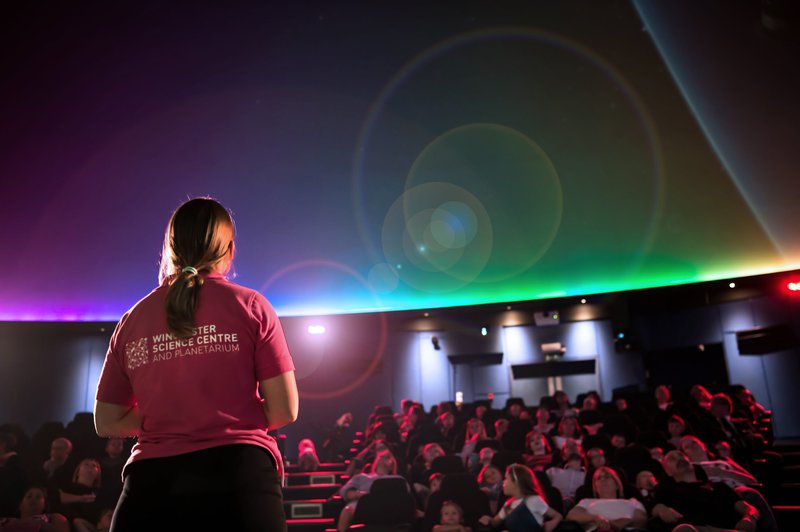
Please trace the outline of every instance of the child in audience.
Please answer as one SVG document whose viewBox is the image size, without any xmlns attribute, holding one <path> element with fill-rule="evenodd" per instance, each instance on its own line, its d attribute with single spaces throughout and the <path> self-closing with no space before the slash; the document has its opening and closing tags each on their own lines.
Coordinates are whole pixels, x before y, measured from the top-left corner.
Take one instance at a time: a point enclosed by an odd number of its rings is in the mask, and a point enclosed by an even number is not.
<svg viewBox="0 0 800 532">
<path fill-rule="evenodd" d="M 471 528 L 463 525 L 463 511 L 459 504 L 452 501 L 447 501 L 442 504 L 440 523 L 432 528 L 434 532 L 471 532 Z"/>
<path fill-rule="evenodd" d="M 320 462 L 316 452 L 315 446 L 312 440 L 308 438 L 303 438 L 298 445 L 298 465 L 300 470 L 308 472 L 319 470 Z"/>
<path fill-rule="evenodd" d="M 47 491 L 44 487 L 34 486 L 27 489 L 19 504 L 19 517 L 0 517 L 0 532 L 70 532 L 70 524 L 62 514 L 48 512 L 47 497 Z"/>
<path fill-rule="evenodd" d="M 523 532 L 535 529 L 537 525 L 547 532 L 552 532 L 562 520 L 561 514 L 550 508 L 543 497 L 541 488 L 538 483 L 532 470 L 526 466 L 518 464 L 513 464 L 508 467 L 503 484 L 503 492 L 510 498 L 494 518 L 487 515 L 481 517 L 479 521 L 482 525 L 497 528 L 502 527 L 509 532 Z"/>
<path fill-rule="evenodd" d="M 477 479 L 481 490 L 485 492 L 488 496 L 492 513 L 496 513 L 499 499 L 502 492 L 503 480 L 503 475 L 497 467 L 491 464 L 487 464 L 480 472 Z"/>
</svg>

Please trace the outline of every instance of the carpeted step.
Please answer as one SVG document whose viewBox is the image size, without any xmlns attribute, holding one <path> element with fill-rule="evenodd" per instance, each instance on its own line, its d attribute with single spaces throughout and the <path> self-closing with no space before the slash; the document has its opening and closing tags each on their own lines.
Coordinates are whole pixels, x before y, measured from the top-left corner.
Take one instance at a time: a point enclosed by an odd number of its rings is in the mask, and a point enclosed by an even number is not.
<svg viewBox="0 0 800 532">
<path fill-rule="evenodd" d="M 315 518 L 313 519 L 287 519 L 287 526 L 289 531 L 294 532 L 323 532 L 327 529 L 331 528 L 335 528 L 335 519 L 331 518 Z"/>
<path fill-rule="evenodd" d="M 292 519 L 338 518 L 344 505 L 344 503 L 341 497 L 334 497 L 329 499 L 312 499 L 288 501 L 284 501 L 284 510 L 287 518 Z"/>
<path fill-rule="evenodd" d="M 339 472 L 343 473 L 347 467 L 347 463 L 337 462 L 331 462 L 329 463 L 321 463 L 316 471 L 321 472 Z M 286 473 L 302 473 L 302 472 L 297 464 L 292 464 L 285 467 Z"/>
<path fill-rule="evenodd" d="M 287 486 L 283 488 L 283 496 L 285 501 L 292 501 L 314 499 L 327 499 L 336 493 L 342 486 L 338 484 L 319 484 L 315 485 L 303 485 Z"/>
<path fill-rule="evenodd" d="M 315 472 L 307 472 L 287 473 L 286 478 L 286 486 L 307 485 L 330 484 L 345 484 L 349 478 L 341 472 L 335 471 L 317 471 Z"/>
</svg>

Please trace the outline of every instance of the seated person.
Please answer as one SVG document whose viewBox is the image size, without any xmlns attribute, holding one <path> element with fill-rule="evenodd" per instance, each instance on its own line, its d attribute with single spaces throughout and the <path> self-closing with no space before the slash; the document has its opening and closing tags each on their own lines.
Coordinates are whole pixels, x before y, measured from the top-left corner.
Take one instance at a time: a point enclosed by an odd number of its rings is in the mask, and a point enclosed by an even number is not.
<svg viewBox="0 0 800 532">
<path fill-rule="evenodd" d="M 655 489 L 655 504 L 652 511 L 652 516 L 670 525 L 676 525 L 681 522 L 696 526 L 716 527 L 726 530 L 734 529 L 750 532 L 755 532 L 759 515 L 754 507 L 740 499 L 733 490 L 723 483 L 716 483 L 698 479 L 695 469 L 683 453 L 677 450 L 668 452 L 664 460 L 664 468 L 674 482 L 662 482 Z"/>
<path fill-rule="evenodd" d="M 549 507 L 544 498 L 540 487 L 531 469 L 519 464 L 513 464 L 508 467 L 503 484 L 503 492 L 510 498 L 494 518 L 487 515 L 480 518 L 480 523 L 485 526 L 500 527 L 510 532 L 520 532 L 540 529 L 549 532 L 553 531 L 562 520 L 562 515 Z"/>
<path fill-rule="evenodd" d="M 320 461 L 316 452 L 315 446 L 312 440 L 308 438 L 303 438 L 298 445 L 298 464 L 300 471 L 308 472 L 317 471 L 320 465 Z"/>
<path fill-rule="evenodd" d="M 363 496 L 368 493 L 374 481 L 378 478 L 389 476 L 397 476 L 397 463 L 393 455 L 388 451 L 383 451 L 377 455 L 372 465 L 372 473 L 360 473 L 352 477 L 340 490 L 340 494 L 345 501 L 346 505 L 341 512 L 338 523 L 338 528 L 339 532 L 345 532 L 349 526 L 356 508 L 357 502 Z"/>
<path fill-rule="evenodd" d="M 581 444 L 583 436 L 582 430 L 578 421 L 575 417 L 562 417 L 559 423 L 556 435 L 553 436 L 553 440 L 557 449 L 561 449 L 569 439 L 574 440 Z"/>
<path fill-rule="evenodd" d="M 477 479 L 480 489 L 488 495 L 490 506 L 492 513 L 496 513 L 500 496 L 503 492 L 503 475 L 497 467 L 491 464 L 487 464 L 478 475 Z"/>
<path fill-rule="evenodd" d="M 623 499 L 623 486 L 617 474 L 610 468 L 601 465 L 594 473 L 592 483 L 594 497 L 581 500 L 567 515 L 567 520 L 574 521 L 582 525 L 585 530 L 619 530 L 631 526 L 642 528 L 646 525 L 647 515 L 645 508 L 637 499 Z"/>
<path fill-rule="evenodd" d="M 101 470 L 99 462 L 93 459 L 83 459 L 75 469 L 71 482 L 61 484 L 58 489 L 59 499 L 58 509 L 72 522 L 76 519 L 82 519 L 95 524 L 99 519 L 101 511 L 107 506 L 111 506 L 112 502 L 104 499 L 104 494 L 101 489 Z"/>
<path fill-rule="evenodd" d="M 553 487 L 557 488 L 561 493 L 565 508 L 570 508 L 574 503 L 576 491 L 584 482 L 586 473 L 584 459 L 581 454 L 574 453 L 567 456 L 563 468 L 553 467 L 547 469 L 546 473 Z"/>
<path fill-rule="evenodd" d="M 534 470 L 538 470 L 543 471 L 552 465 L 553 459 L 553 453 L 552 448 L 545 434 L 535 431 L 528 432 L 526 439 L 528 452 L 524 456 L 525 461 L 527 466 Z"/>
<path fill-rule="evenodd" d="M 441 514 L 440 523 L 433 527 L 433 532 L 471 532 L 471 528 L 463 525 L 463 511 L 459 504 L 452 501 L 446 501 L 441 508 Z"/>
<path fill-rule="evenodd" d="M 67 518 L 60 514 L 48 512 L 47 497 L 47 489 L 34 486 L 26 490 L 19 504 L 19 512 L 17 517 L 0 517 L 0 531 L 33 532 L 69 532 L 70 528 Z"/>
</svg>

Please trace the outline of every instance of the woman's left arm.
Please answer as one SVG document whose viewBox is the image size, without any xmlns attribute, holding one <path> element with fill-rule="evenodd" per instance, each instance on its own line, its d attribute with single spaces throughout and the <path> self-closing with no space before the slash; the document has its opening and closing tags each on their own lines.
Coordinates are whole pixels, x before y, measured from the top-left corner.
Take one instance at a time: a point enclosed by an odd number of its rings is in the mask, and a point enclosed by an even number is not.
<svg viewBox="0 0 800 532">
<path fill-rule="evenodd" d="M 138 405 L 126 406 L 98 401 L 96 400 L 94 410 L 94 421 L 97 434 L 101 437 L 134 437 L 140 434 L 142 421 Z"/>
</svg>

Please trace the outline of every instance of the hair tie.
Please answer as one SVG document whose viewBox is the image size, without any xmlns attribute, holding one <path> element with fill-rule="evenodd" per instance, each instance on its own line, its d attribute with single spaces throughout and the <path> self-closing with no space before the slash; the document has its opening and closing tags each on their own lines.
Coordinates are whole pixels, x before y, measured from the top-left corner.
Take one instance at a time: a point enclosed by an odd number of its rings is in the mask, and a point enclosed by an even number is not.
<svg viewBox="0 0 800 532">
<path fill-rule="evenodd" d="M 189 273 L 192 275 L 198 275 L 198 271 L 195 267 L 191 266 L 187 266 L 182 269 L 182 273 Z"/>
</svg>

